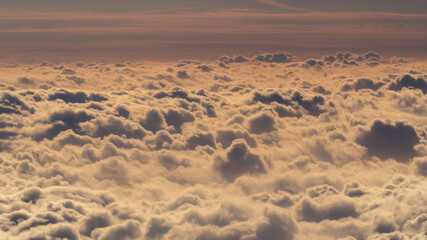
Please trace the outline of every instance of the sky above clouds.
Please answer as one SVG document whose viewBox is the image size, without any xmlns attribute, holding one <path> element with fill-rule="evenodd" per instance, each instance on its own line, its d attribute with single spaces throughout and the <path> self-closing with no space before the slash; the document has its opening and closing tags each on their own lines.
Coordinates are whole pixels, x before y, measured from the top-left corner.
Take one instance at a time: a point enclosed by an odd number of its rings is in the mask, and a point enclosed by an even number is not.
<svg viewBox="0 0 427 240">
<path fill-rule="evenodd" d="M 397 0 L 379 0 L 373 1 L 363 0 L 357 1 L 335 0 L 326 0 L 322 1 L 310 0 L 238 0 L 232 1 L 220 0 L 216 1 L 206 0 L 165 0 L 161 1 L 151 0 L 94 0 L 86 1 L 82 0 L 70 1 L 62 0 L 58 1 L 52 0 L 17 0 L 15 1 L 2 1 L 0 7 L 5 8 L 15 8 L 31 10 L 46 9 L 62 9 L 84 11 L 131 12 L 149 10 L 157 10 L 175 8 L 190 8 L 196 10 L 212 10 L 238 8 L 242 9 L 267 10 L 273 10 L 280 11 L 277 8 L 293 10 L 307 11 L 338 12 L 357 12 L 361 11 L 376 12 L 416 13 L 425 13 L 426 7 L 425 2 L 421 0 L 409 0 L 405 1 Z"/>
<path fill-rule="evenodd" d="M 321 1 L 276 1 L 272 0 L 202 1 L 189 0 L 185 1 L 112 1 L 53 1 L 47 0 L 35 1 L 23 0 L 21 1 L 1 1 L 0 6 L 0 46 L 3 60 L 29 61 L 43 57 L 59 61 L 84 57 L 88 59 L 104 59 L 174 60 L 184 58 L 213 59 L 225 54 L 250 54 L 257 51 L 288 51 L 303 57 L 321 56 L 328 53 L 349 50 L 360 53 L 373 49 L 386 56 L 424 57 L 426 55 L 427 7 L 425 1 L 418 0 L 404 1 L 339 1 L 335 0 Z"/>
</svg>

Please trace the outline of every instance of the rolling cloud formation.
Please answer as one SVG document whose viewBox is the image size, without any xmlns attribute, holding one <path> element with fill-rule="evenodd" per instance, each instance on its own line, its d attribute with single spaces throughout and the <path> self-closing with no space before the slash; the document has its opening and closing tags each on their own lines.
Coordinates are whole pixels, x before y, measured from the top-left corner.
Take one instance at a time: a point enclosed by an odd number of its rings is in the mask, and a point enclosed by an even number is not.
<svg viewBox="0 0 427 240">
<path fill-rule="evenodd" d="M 427 63 L 412 59 L 384 58 L 373 52 L 363 54 L 339 53 L 304 61 L 288 53 L 258 53 L 252 56 L 225 56 L 215 60 L 202 62 L 189 60 L 167 63 L 143 62 L 106 63 L 78 62 L 57 65 L 47 62 L 32 64 L 1 64 L 0 89 L 0 235 L 10 239 L 46 239 L 57 238 L 74 239 L 239 239 L 243 240 L 342 239 L 374 240 L 385 239 L 425 239 L 427 235 L 427 79 Z"/>
</svg>

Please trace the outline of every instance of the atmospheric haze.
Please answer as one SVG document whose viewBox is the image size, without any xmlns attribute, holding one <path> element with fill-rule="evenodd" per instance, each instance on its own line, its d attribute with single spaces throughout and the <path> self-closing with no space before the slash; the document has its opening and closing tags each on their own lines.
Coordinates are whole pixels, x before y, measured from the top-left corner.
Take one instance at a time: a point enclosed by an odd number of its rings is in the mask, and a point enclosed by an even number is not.
<svg viewBox="0 0 427 240">
<path fill-rule="evenodd" d="M 421 0 L 172 0 L 0 0 L 0 240 L 364 240 L 427 240 L 427 0 Z"/>
</svg>

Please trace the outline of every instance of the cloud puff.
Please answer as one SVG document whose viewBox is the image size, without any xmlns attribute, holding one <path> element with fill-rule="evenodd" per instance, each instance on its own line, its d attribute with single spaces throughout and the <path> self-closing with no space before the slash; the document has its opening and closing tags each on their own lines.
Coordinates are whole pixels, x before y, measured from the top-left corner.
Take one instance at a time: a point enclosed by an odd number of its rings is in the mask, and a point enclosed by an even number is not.
<svg viewBox="0 0 427 240">
<path fill-rule="evenodd" d="M 221 144 L 223 148 L 227 148 L 231 145 L 234 140 L 239 139 L 244 139 L 246 142 L 250 147 L 257 147 L 257 143 L 255 138 L 251 136 L 250 135 L 247 131 L 236 129 L 235 130 L 231 129 L 221 129 L 217 131 L 217 134 L 216 141 Z"/>
<path fill-rule="evenodd" d="M 67 79 L 70 80 L 74 81 L 75 83 L 79 85 L 84 84 L 86 80 L 83 78 L 75 76 L 68 76 Z"/>
<path fill-rule="evenodd" d="M 145 237 L 146 235 L 147 239 L 159 239 L 171 229 L 171 225 L 170 227 L 166 222 L 165 219 L 155 218 L 154 218 L 150 220 L 147 227 L 147 231 Z"/>
<path fill-rule="evenodd" d="M 413 147 L 419 143 L 419 138 L 415 130 L 410 126 L 403 123 L 399 122 L 394 125 L 388 124 L 378 120 L 373 123 L 370 130 L 360 135 L 356 141 L 367 148 L 370 155 L 376 156 L 382 159 L 393 158 L 402 162 L 408 162 L 413 157 L 417 155 Z"/>
<path fill-rule="evenodd" d="M 23 101 L 19 98 L 19 97 L 7 92 L 3 92 L 1 96 L 0 105 L 0 114 L 9 114 L 13 113 L 17 114 L 21 114 L 26 111 L 31 113 L 35 111 L 32 109 Z"/>
<path fill-rule="evenodd" d="M 90 115 L 85 111 L 81 110 L 77 112 L 70 110 L 63 110 L 65 111 L 60 111 L 52 113 L 49 118 L 49 122 L 53 124 L 42 132 L 34 134 L 33 138 L 38 141 L 40 141 L 46 138 L 48 139 L 52 139 L 62 132 L 70 129 L 77 133 L 82 133 L 81 130 L 80 123 L 86 122 L 94 118 L 94 117 Z"/>
<path fill-rule="evenodd" d="M 206 65 L 200 65 L 202 66 L 198 66 L 198 68 L 200 71 L 207 72 L 211 72 L 213 69 L 210 67 Z"/>
<path fill-rule="evenodd" d="M 248 61 L 245 57 L 241 56 L 231 57 L 223 56 L 225 57 L 222 57 L 218 60 L 220 61 L 228 64 L 229 63 L 243 63 Z"/>
<path fill-rule="evenodd" d="M 21 77 L 19 78 L 18 79 L 18 83 L 21 84 L 28 85 L 32 85 L 34 84 L 34 80 L 26 77 Z"/>
<path fill-rule="evenodd" d="M 243 174 L 255 174 L 266 173 L 266 168 L 265 164 L 259 155 L 251 153 L 246 143 L 238 140 L 236 140 L 227 150 L 225 159 L 222 157 L 218 157 L 215 162 L 215 167 L 221 174 L 226 180 L 231 181 Z"/>
<path fill-rule="evenodd" d="M 72 227 L 71 225 L 61 224 L 60 226 L 59 224 L 57 225 L 51 229 L 51 231 L 49 235 L 53 238 L 57 238 L 61 239 L 63 238 L 71 240 L 78 240 L 79 238 L 78 234 L 77 233 Z"/>
<path fill-rule="evenodd" d="M 265 239 L 280 240 L 278 239 L 290 240 L 294 239 L 294 233 L 297 232 L 297 227 L 296 223 L 293 218 L 285 213 L 281 212 L 280 210 L 276 212 L 273 210 L 268 209 L 265 214 L 267 221 L 258 225 L 256 231 L 256 235 L 257 239 Z"/>
<path fill-rule="evenodd" d="M 265 104 L 269 104 L 273 102 L 286 105 L 291 105 L 291 100 L 289 99 L 284 99 L 282 95 L 281 94 L 276 92 L 266 95 L 262 95 L 261 93 L 255 92 L 253 97 L 253 101 L 256 102 L 260 102 Z"/>
<path fill-rule="evenodd" d="M 175 98 L 179 98 L 187 100 L 189 102 L 200 102 L 200 99 L 197 97 L 192 97 L 188 96 L 190 95 L 187 91 L 180 89 L 175 89 L 169 93 L 167 93 L 163 92 L 163 91 L 156 94 L 153 96 L 160 99 L 166 97 Z"/>
<path fill-rule="evenodd" d="M 103 228 L 112 225 L 112 217 L 107 213 L 109 212 L 105 212 L 103 213 L 91 213 L 83 218 L 82 217 L 81 222 L 80 233 L 86 236 L 91 236 L 92 231 L 98 228 Z"/>
<path fill-rule="evenodd" d="M 380 55 L 374 52 L 368 52 L 362 55 L 358 55 L 347 52 L 340 52 L 333 55 L 328 55 L 323 57 L 323 62 L 329 65 L 341 66 L 339 65 L 343 63 L 343 66 L 357 66 L 364 63 L 365 64 L 369 66 L 375 66 L 379 65 L 382 59 Z"/>
<path fill-rule="evenodd" d="M 267 54 L 255 56 L 253 59 L 253 61 L 257 61 L 275 63 L 288 63 L 293 62 L 295 61 L 295 57 L 290 54 L 286 53 L 275 53 L 273 54 Z"/>
<path fill-rule="evenodd" d="M 325 104 L 325 99 L 321 96 L 315 96 L 310 100 L 305 99 L 299 92 L 295 92 L 293 96 L 292 95 L 292 100 L 298 102 L 298 104 L 302 106 L 303 108 L 307 110 L 310 115 L 317 116 L 326 111 L 320 107 Z"/>
<path fill-rule="evenodd" d="M 261 113 L 259 114 L 254 116 L 248 119 L 249 131 L 252 133 L 259 134 L 271 132 L 276 130 L 276 122 L 275 117 L 268 113 Z"/>
<path fill-rule="evenodd" d="M 145 117 L 146 118 L 141 121 L 141 125 L 147 130 L 154 132 L 154 133 L 162 129 L 164 129 L 165 121 L 163 114 L 159 111 L 155 109 L 153 109 L 148 111 Z"/>
<path fill-rule="evenodd" d="M 370 79 L 365 79 L 361 78 L 363 79 L 359 79 L 353 84 L 348 84 L 344 85 L 341 89 L 342 91 L 346 91 L 353 90 L 358 91 L 364 89 L 369 89 L 375 91 L 376 91 L 386 83 L 379 82 L 375 83 L 374 82 L 374 81 Z"/>
<path fill-rule="evenodd" d="M 166 122 L 169 126 L 173 126 L 176 132 L 181 132 L 181 129 L 184 124 L 185 123 L 189 122 L 193 122 L 195 119 L 194 115 L 190 112 L 184 109 L 174 110 L 176 109 L 170 109 L 164 114 Z"/>
<path fill-rule="evenodd" d="M 41 198 L 42 194 L 41 190 L 38 188 L 28 188 L 30 189 L 26 189 L 22 194 L 21 200 L 25 202 L 30 202 L 34 204 L 36 203 L 39 198 Z"/>
<path fill-rule="evenodd" d="M 189 79 L 190 77 L 186 71 L 184 70 L 180 71 L 177 72 L 177 77 L 181 79 Z"/>
<path fill-rule="evenodd" d="M 427 157 L 421 157 L 417 158 L 414 158 L 414 162 L 416 167 L 417 173 L 423 176 L 427 176 Z"/>
<path fill-rule="evenodd" d="M 95 239 L 106 240 L 121 239 L 119 238 L 126 239 L 137 239 L 141 236 L 140 223 L 134 220 L 128 220 L 121 224 L 108 227 L 103 231 L 99 231 L 95 230 L 95 231 L 92 235 Z"/>
<path fill-rule="evenodd" d="M 49 96 L 48 101 L 54 101 L 58 99 L 62 100 L 66 103 L 84 103 L 88 101 L 96 101 L 98 102 L 107 100 L 107 98 L 99 94 L 93 93 L 92 93 L 88 96 L 85 92 L 79 91 L 81 92 L 72 92 L 64 91 L 57 92 L 50 95 Z"/>
<path fill-rule="evenodd" d="M 215 140 L 213 134 L 209 133 L 195 133 L 186 140 L 187 142 L 187 146 L 189 149 L 193 149 L 197 146 L 209 146 L 213 148 L 216 148 Z"/>
<path fill-rule="evenodd" d="M 267 94 L 263 94 L 255 92 L 252 100 L 255 102 L 260 102 L 264 104 L 270 104 L 275 103 L 280 104 L 285 106 L 276 106 L 275 109 L 281 117 L 293 117 L 300 116 L 299 107 L 300 106 L 307 111 L 307 113 L 314 116 L 318 116 L 322 113 L 326 111 L 323 105 L 325 105 L 325 101 L 324 97 L 320 96 L 313 96 L 310 100 L 300 92 L 296 91 L 292 95 L 284 97 L 284 95 L 278 92 L 274 92 Z"/>
<path fill-rule="evenodd" d="M 249 61 L 256 62 L 278 63 L 288 63 L 293 62 L 297 60 L 297 58 L 289 53 L 278 52 L 276 53 L 272 53 L 258 54 L 249 59 L 245 57 L 241 56 L 230 57 L 226 56 L 221 57 L 219 60 L 220 61 L 227 64 L 232 63 L 244 63 Z"/>
<path fill-rule="evenodd" d="M 111 116 L 110 117 L 100 118 L 95 119 L 92 121 L 82 124 L 83 131 L 84 133 L 97 138 L 103 138 L 112 134 L 120 136 L 124 135 L 128 138 L 133 138 L 142 139 L 146 134 L 142 127 L 135 123 L 130 121 Z"/>
<path fill-rule="evenodd" d="M 309 221 L 319 222 L 326 219 L 333 220 L 349 217 L 357 217 L 358 215 L 356 209 L 355 204 L 349 201 L 338 199 L 332 202 L 323 204 L 318 204 L 307 198 L 307 199 L 302 200 L 301 204 L 299 207 L 299 215 L 303 221 Z"/>
<path fill-rule="evenodd" d="M 166 169 L 171 170 L 177 169 L 177 168 L 181 166 L 184 167 L 189 167 L 189 165 L 185 159 L 181 159 L 176 156 L 169 154 L 171 153 L 163 152 L 158 157 L 158 159 L 161 165 L 165 167 Z"/>
<path fill-rule="evenodd" d="M 389 89 L 391 90 L 398 91 L 403 89 L 401 88 L 409 88 L 420 89 L 425 95 L 427 92 L 427 82 L 422 78 L 415 79 L 410 75 L 404 75 L 402 78 L 397 80 L 389 85 Z"/>
</svg>

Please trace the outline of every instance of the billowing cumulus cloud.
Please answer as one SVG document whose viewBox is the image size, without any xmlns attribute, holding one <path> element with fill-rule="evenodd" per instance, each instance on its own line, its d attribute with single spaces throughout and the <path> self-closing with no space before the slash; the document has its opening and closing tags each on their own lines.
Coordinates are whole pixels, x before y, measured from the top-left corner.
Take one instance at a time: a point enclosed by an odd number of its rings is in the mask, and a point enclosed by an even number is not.
<svg viewBox="0 0 427 240">
<path fill-rule="evenodd" d="M 364 89 L 370 89 L 374 91 L 377 91 L 380 87 L 384 85 L 384 83 L 380 82 L 379 83 L 375 83 L 370 79 L 365 79 L 361 78 L 363 79 L 359 79 L 353 84 L 347 84 L 343 86 L 341 90 L 345 91 L 352 90 L 358 91 Z"/>
<path fill-rule="evenodd" d="M 11 113 L 20 114 L 26 111 L 28 112 L 31 110 L 27 105 L 26 103 L 22 101 L 19 97 L 11 94 L 7 92 L 3 92 L 2 95 L 0 103 L 0 113 L 3 114 L 9 114 Z"/>
<path fill-rule="evenodd" d="M 236 141 L 231 145 L 226 154 L 226 159 L 219 157 L 216 159 L 215 168 L 220 172 L 222 176 L 228 180 L 232 181 L 237 177 L 243 174 L 247 173 L 249 174 L 266 173 L 265 165 L 262 160 L 260 156 L 255 154 L 251 153 L 248 147 L 245 142 L 240 142 Z"/>
<path fill-rule="evenodd" d="M 92 93 L 88 96 L 85 92 L 74 92 L 62 91 L 49 95 L 48 101 L 54 101 L 58 99 L 62 100 L 66 103 L 83 103 L 89 101 L 104 101 L 107 99 L 106 98 L 98 94 Z"/>
<path fill-rule="evenodd" d="M 415 79 L 410 75 L 405 75 L 400 79 L 396 80 L 394 83 L 390 84 L 389 89 L 397 91 L 402 89 L 403 88 L 411 88 L 420 89 L 425 95 L 427 92 L 427 82 L 422 78 L 423 77 Z"/>
<path fill-rule="evenodd" d="M 303 240 L 316 239 L 334 240 L 409 239 L 425 239 L 427 222 L 427 159 L 427 97 L 425 93 L 426 63 L 415 59 L 384 58 L 373 52 L 360 55 L 346 52 L 302 60 L 289 53 L 278 52 L 228 56 L 209 61 L 151 62 L 140 63 L 132 61 L 108 63 L 86 62 L 69 63 L 1 64 L 0 103 L 0 236 L 9 239 L 213 239 Z"/>
<path fill-rule="evenodd" d="M 413 127 L 404 124 L 400 122 L 395 125 L 384 123 L 378 120 L 374 122 L 369 131 L 361 135 L 357 140 L 357 142 L 366 147 L 367 147 L 369 154 L 376 156 L 383 159 L 390 158 L 394 158 L 399 161 L 408 162 L 416 153 L 414 149 L 414 146 L 419 143 L 419 138 Z"/>
<path fill-rule="evenodd" d="M 250 132 L 257 134 L 259 134 L 274 131 L 276 128 L 275 118 L 270 114 L 266 113 L 263 113 L 248 119 L 249 128 Z"/>
</svg>

